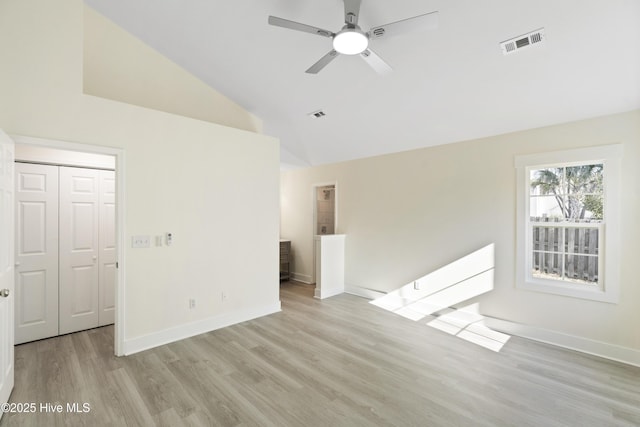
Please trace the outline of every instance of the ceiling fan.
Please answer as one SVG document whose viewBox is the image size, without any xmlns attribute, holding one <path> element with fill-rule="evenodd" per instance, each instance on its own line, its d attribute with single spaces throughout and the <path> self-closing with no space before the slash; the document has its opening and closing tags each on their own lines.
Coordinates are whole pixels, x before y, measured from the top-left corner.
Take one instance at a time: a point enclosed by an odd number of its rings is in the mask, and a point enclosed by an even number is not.
<svg viewBox="0 0 640 427">
<path fill-rule="evenodd" d="M 316 74 L 340 54 L 351 55 L 359 55 L 379 74 L 389 73 L 392 69 L 386 62 L 369 47 L 370 40 L 386 37 L 417 30 L 436 29 L 438 25 L 437 12 L 433 12 L 416 16 L 395 22 L 371 28 L 368 32 L 364 32 L 358 25 L 361 0 L 344 0 L 345 16 L 345 24 L 341 30 L 336 33 L 323 29 L 273 16 L 269 16 L 268 23 L 272 25 L 313 34 L 333 39 L 333 49 L 309 68 L 305 73 Z"/>
</svg>

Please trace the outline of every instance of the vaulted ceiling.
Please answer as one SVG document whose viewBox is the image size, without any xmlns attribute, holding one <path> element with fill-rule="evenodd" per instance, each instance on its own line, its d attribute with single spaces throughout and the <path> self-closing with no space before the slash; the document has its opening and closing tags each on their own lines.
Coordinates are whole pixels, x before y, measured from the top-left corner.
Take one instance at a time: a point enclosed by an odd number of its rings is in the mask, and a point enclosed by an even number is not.
<svg viewBox="0 0 640 427">
<path fill-rule="evenodd" d="M 485 0 L 436 1 L 432 0 L 362 0 L 359 23 L 363 29 L 438 10 L 438 29 L 372 40 L 370 45 L 394 70 L 385 76 L 378 75 L 358 56 L 339 56 L 315 76 L 304 71 L 331 50 L 331 39 L 268 25 L 269 14 L 336 32 L 345 24 L 343 0 L 85 0 L 86 3 L 264 121 L 264 133 L 281 138 L 283 164 L 291 166 L 317 165 L 437 145 L 621 112 L 640 108 L 640 1 L 634 0 Z M 544 27 L 545 42 L 505 56 L 498 43 Z M 321 109 L 327 114 L 320 119 L 312 118 L 307 114 Z"/>
</svg>

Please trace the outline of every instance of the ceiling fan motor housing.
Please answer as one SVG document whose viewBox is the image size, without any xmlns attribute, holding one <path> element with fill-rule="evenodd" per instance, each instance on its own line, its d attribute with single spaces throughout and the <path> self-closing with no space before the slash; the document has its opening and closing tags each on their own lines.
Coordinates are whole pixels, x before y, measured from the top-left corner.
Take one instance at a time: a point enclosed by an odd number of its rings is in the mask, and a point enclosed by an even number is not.
<svg viewBox="0 0 640 427">
<path fill-rule="evenodd" d="M 349 55 L 355 55 L 361 53 L 367 49 L 369 41 L 368 35 L 361 30 L 359 26 L 346 24 L 340 32 L 336 33 L 333 39 L 333 46 L 336 51 L 342 54 Z"/>
</svg>

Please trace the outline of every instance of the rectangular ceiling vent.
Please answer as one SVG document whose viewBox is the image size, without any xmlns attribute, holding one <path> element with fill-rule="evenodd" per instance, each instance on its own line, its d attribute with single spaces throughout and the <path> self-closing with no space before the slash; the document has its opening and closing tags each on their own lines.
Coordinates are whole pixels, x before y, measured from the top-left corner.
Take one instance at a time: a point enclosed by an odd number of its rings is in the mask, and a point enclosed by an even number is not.
<svg viewBox="0 0 640 427">
<path fill-rule="evenodd" d="M 502 42 L 500 43 L 501 49 L 504 55 L 507 55 L 521 50 L 530 46 L 537 45 L 542 45 L 545 39 L 544 32 L 544 27 L 524 35 L 519 36 Z"/>
<path fill-rule="evenodd" d="M 325 116 L 326 115 L 324 111 L 320 110 L 314 112 L 312 112 L 308 114 L 309 117 L 316 118 L 321 118 Z"/>
<path fill-rule="evenodd" d="M 385 29 L 381 27 L 373 29 L 372 34 L 376 37 L 382 37 L 385 33 Z"/>
</svg>

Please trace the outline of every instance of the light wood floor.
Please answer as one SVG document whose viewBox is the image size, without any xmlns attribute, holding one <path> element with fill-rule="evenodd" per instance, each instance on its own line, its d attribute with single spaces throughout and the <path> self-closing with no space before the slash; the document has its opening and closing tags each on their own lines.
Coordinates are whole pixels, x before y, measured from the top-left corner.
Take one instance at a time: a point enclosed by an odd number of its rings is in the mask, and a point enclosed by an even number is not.
<svg viewBox="0 0 640 427">
<path fill-rule="evenodd" d="M 0 426 L 111 426 L 135 425 L 150 426 L 214 425 L 229 426 L 640 426 L 640 369 L 515 337 L 511 338 L 499 354 L 377 308 L 358 297 L 343 295 L 321 301 L 312 299 L 313 287 L 285 282 L 281 287 L 282 312 L 119 359 L 113 356 L 113 327 L 106 327 L 27 344 L 16 347 L 16 382 L 12 402 L 90 403 L 90 412 L 82 414 L 4 414 Z"/>
</svg>

